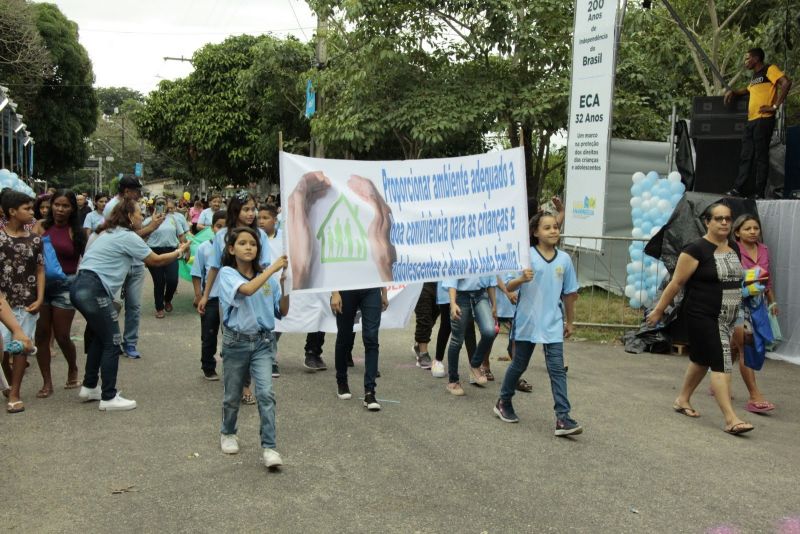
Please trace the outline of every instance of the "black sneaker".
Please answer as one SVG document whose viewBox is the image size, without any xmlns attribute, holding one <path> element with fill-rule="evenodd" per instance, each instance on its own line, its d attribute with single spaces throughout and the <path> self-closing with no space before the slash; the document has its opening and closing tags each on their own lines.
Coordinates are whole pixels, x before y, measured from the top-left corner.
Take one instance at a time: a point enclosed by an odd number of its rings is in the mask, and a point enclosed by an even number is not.
<svg viewBox="0 0 800 534">
<path fill-rule="evenodd" d="M 363 405 L 370 411 L 381 411 L 381 406 L 376 400 L 374 392 L 366 392 L 364 398 Z"/>
<path fill-rule="evenodd" d="M 352 398 L 351 392 L 350 391 L 349 386 L 346 382 L 345 384 L 338 384 L 338 390 L 337 395 L 339 399 L 344 400 L 348 400 Z"/>
<path fill-rule="evenodd" d="M 515 413 L 511 400 L 505 401 L 499 399 L 496 404 L 493 410 L 495 415 L 505 422 L 510 423 L 518 423 L 519 419 Z"/>
<path fill-rule="evenodd" d="M 574 420 L 568 417 L 557 420 L 555 432 L 555 436 L 564 436 L 581 434 L 583 432 L 583 428 Z"/>
<path fill-rule="evenodd" d="M 320 355 L 318 355 L 314 357 L 314 358 L 316 362 L 317 370 L 322 371 L 327 370 L 327 367 Z"/>
<path fill-rule="evenodd" d="M 327 367 L 321 357 L 316 355 L 307 354 L 303 364 L 305 368 L 311 371 L 317 371 L 326 370 Z"/>
<path fill-rule="evenodd" d="M 418 354 L 416 364 L 419 368 L 426 370 L 431 369 L 432 363 L 430 356 L 428 352 L 422 352 Z"/>
<path fill-rule="evenodd" d="M 220 379 L 219 375 L 213 370 L 209 371 L 203 371 L 205 380 L 210 381 L 219 381 Z"/>
<path fill-rule="evenodd" d="M 277 363 L 276 363 L 272 365 L 272 377 L 275 378 L 280 377 L 280 375 L 279 368 Z"/>
</svg>

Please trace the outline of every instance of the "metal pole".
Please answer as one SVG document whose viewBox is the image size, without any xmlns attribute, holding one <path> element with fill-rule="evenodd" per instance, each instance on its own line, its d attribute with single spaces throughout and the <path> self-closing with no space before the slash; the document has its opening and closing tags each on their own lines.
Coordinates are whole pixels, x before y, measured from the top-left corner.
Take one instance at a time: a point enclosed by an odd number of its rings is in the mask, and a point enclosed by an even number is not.
<svg viewBox="0 0 800 534">
<path fill-rule="evenodd" d="M 669 148 L 668 157 L 668 169 L 670 173 L 673 171 L 675 160 L 675 136 L 676 116 L 677 112 L 675 103 L 674 105 L 673 103 L 670 124 Z"/>
</svg>

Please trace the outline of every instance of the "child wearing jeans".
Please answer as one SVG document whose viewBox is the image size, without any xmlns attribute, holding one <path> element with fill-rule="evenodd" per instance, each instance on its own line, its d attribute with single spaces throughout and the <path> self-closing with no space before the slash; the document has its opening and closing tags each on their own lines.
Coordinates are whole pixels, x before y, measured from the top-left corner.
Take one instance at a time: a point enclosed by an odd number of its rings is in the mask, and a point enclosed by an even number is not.
<svg viewBox="0 0 800 534">
<path fill-rule="evenodd" d="M 256 386 L 256 397 L 260 418 L 260 434 L 263 460 L 266 468 L 276 468 L 284 463 L 276 450 L 275 433 L 275 398 L 272 386 L 271 371 L 276 349 L 274 331 L 275 319 L 288 313 L 289 297 L 284 295 L 280 284 L 271 276 L 288 265 L 286 257 L 282 256 L 263 271 L 259 260 L 261 256 L 259 233 L 248 226 L 229 230 L 226 240 L 226 249 L 218 275 L 218 292 L 223 324 L 223 346 L 222 350 L 224 395 L 220 443 L 222 451 L 227 454 L 238 454 L 237 419 L 245 380 L 250 374 Z"/>
<path fill-rule="evenodd" d="M 5 227 L 0 231 L 0 265 L 5 266 L 0 272 L 0 291 L 5 297 L 13 315 L 27 338 L 34 338 L 39 309 L 44 301 L 45 280 L 43 252 L 43 245 L 40 237 L 30 232 L 25 226 L 34 221 L 33 212 L 33 199 L 25 194 L 15 191 L 6 191 L 2 196 L 2 208 L 7 220 Z M 25 407 L 20 397 L 21 384 L 27 365 L 28 350 L 13 354 L 13 367 L 10 360 L 12 356 L 6 350 L 3 354 L 3 370 L 10 379 L 10 389 L 7 406 L 7 413 L 18 413 L 24 411 Z M 14 335 L 10 329 L 4 325 L 0 324 L 4 347 L 8 347 Z"/>
<path fill-rule="evenodd" d="M 514 357 L 504 377 L 499 399 L 494 408 L 494 413 L 504 422 L 515 423 L 519 421 L 511 401 L 520 378 L 527 368 L 536 343 L 542 343 L 553 396 L 556 419 L 555 436 L 579 435 L 583 429 L 570 415 L 571 408 L 567 394 L 567 379 L 563 356 L 563 339 L 573 333 L 574 312 L 578 286 L 576 274 L 569 256 L 556 248 L 560 238 L 559 226 L 555 216 L 539 213 L 532 218 L 530 223 L 532 243 L 530 254 L 532 268 L 524 270 L 521 275 L 507 282 L 507 290 L 514 291 L 519 287 L 519 294 L 514 324 Z"/>
<path fill-rule="evenodd" d="M 448 289 L 450 302 L 451 336 L 448 348 L 448 369 L 449 381 L 446 389 L 455 396 L 463 396 L 464 392 L 459 382 L 458 361 L 467 328 L 473 318 L 480 331 L 480 339 L 469 361 L 470 383 L 481 387 L 485 386 L 488 381 L 481 368 L 485 358 L 489 353 L 496 335 L 495 326 L 496 303 L 495 298 L 496 276 L 482 276 L 458 279 L 443 280 L 442 287 Z"/>
<path fill-rule="evenodd" d="M 219 304 L 218 297 L 214 296 L 209 298 L 205 314 L 201 315 L 201 367 L 205 379 L 209 381 L 218 381 L 219 377 L 216 371 L 216 363 L 215 354 L 217 350 L 218 333 L 220 325 Z M 213 254 L 213 238 L 200 244 L 197 248 L 191 270 L 192 281 L 195 295 L 194 306 L 198 305 L 205 289 L 209 263 Z M 226 211 L 220 210 L 213 214 L 211 222 L 211 229 L 215 234 L 225 227 Z"/>
<path fill-rule="evenodd" d="M 258 227 L 267 235 L 271 256 L 275 259 L 284 255 L 283 239 L 277 225 L 278 208 L 273 204 L 263 204 L 258 211 Z M 276 354 L 276 359 L 272 369 L 272 377 L 276 378 L 280 377 L 279 367 L 277 361 L 277 351 Z M 277 350 L 277 343 L 280 339 L 281 333 L 276 331 L 275 335 L 276 341 L 276 352 Z"/>
</svg>

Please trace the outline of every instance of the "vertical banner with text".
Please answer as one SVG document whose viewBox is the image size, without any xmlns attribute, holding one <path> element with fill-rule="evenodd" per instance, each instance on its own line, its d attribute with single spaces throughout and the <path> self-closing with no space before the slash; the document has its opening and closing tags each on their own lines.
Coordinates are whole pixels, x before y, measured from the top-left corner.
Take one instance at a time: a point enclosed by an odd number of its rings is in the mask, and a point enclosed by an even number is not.
<svg viewBox="0 0 800 534">
<path fill-rule="evenodd" d="M 517 149 L 454 158 L 398 161 L 366 161 L 319 159 L 280 153 L 281 196 L 286 213 L 285 237 L 290 269 L 287 289 L 302 292 L 314 292 L 388 286 L 521 270 L 529 265 L 529 243 L 523 150 Z"/>
<path fill-rule="evenodd" d="M 600 237 L 604 231 L 604 216 L 615 63 L 617 0 L 576 0 L 573 49 L 573 56 L 566 168 L 565 233 L 569 235 Z M 601 241 L 584 239 L 581 245 L 600 250 Z M 577 244 L 578 240 L 566 240 L 571 244 Z"/>
</svg>

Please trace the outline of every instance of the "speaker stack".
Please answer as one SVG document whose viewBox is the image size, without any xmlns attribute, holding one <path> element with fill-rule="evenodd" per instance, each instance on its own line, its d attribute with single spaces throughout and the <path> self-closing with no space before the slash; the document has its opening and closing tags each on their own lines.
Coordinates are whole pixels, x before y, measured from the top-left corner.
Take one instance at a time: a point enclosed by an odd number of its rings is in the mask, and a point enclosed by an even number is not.
<svg viewBox="0 0 800 534">
<path fill-rule="evenodd" d="M 696 156 L 696 165 L 694 186 L 693 190 L 699 192 L 721 194 L 731 189 L 738 173 L 742 137 L 747 121 L 747 110 L 749 98 L 747 96 L 737 98 L 727 107 L 722 97 L 703 97 L 694 97 L 690 131 L 690 135 L 694 140 Z M 746 187 L 754 187 L 749 182 Z M 741 192 L 747 194 L 747 190 Z"/>
</svg>

